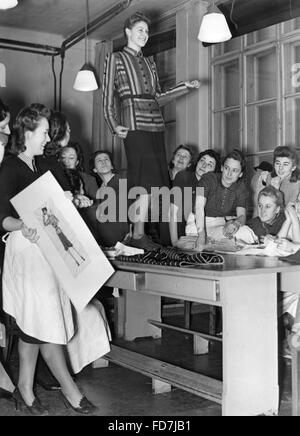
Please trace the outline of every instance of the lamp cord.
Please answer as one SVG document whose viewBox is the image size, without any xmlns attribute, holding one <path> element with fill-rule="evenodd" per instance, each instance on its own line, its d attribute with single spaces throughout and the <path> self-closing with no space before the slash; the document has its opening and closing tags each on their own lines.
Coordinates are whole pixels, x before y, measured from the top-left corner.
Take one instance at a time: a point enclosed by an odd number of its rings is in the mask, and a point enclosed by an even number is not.
<svg viewBox="0 0 300 436">
<path fill-rule="evenodd" d="M 86 0 L 86 16 L 85 33 L 85 63 L 87 64 L 89 59 L 88 58 L 88 32 L 89 14 L 89 4 L 88 0 Z"/>
<path fill-rule="evenodd" d="M 293 19 L 294 17 L 293 13 L 293 9 L 292 0 L 289 0 L 290 14 L 290 18 Z"/>
<path fill-rule="evenodd" d="M 236 21 L 233 18 L 233 14 L 235 6 L 236 0 L 232 0 L 231 10 L 230 15 L 230 20 L 234 25 L 237 31 L 238 28 L 238 25 Z"/>
</svg>

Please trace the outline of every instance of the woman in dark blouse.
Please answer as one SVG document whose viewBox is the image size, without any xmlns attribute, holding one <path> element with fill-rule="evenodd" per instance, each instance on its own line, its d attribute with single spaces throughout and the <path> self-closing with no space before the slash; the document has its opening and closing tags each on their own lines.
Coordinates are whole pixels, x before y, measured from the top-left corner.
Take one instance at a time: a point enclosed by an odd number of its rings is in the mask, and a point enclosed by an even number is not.
<svg viewBox="0 0 300 436">
<path fill-rule="evenodd" d="M 206 236 L 213 236 L 215 226 L 223 225 L 223 235 L 228 238 L 232 238 L 237 231 L 246 221 L 246 211 L 248 192 L 245 184 L 243 180 L 246 174 L 246 161 L 243 153 L 238 150 L 234 150 L 225 157 L 222 167 L 221 174 L 210 173 L 203 176 L 199 184 L 199 188 L 203 190 L 202 194 L 198 193 L 196 201 L 196 215 L 195 232 L 198 236 L 196 244 L 196 249 L 201 251 L 206 243 Z"/>
<path fill-rule="evenodd" d="M 50 266 L 43 256 L 37 244 L 38 238 L 37 231 L 26 226 L 11 205 L 10 199 L 37 180 L 41 173 L 37 168 L 35 161 L 35 156 L 42 156 L 46 144 L 49 140 L 48 132 L 49 126 L 48 119 L 37 110 L 28 107 L 21 111 L 17 118 L 14 128 L 12 151 L 14 155 L 10 157 L 3 163 L 0 173 L 0 224 L 2 229 L 10 234 L 7 240 L 4 263 L 3 284 L 3 301 L 4 311 L 15 319 L 18 328 L 19 344 L 19 372 L 18 389 L 15 394 L 15 399 L 18 407 L 25 407 L 31 415 L 47 415 L 48 411 L 41 403 L 33 391 L 33 386 L 36 363 L 40 351 L 49 368 L 61 385 L 62 392 L 74 409 L 80 413 L 89 413 L 95 409 L 82 395 L 73 380 L 68 370 L 62 345 L 66 344 L 72 337 L 74 333 L 74 324 L 72 310 L 70 301 L 59 286 Z"/>
<path fill-rule="evenodd" d="M 182 207 L 176 204 L 175 198 L 170 210 L 170 221 L 169 225 L 172 245 L 176 247 L 178 240 L 186 234 L 186 220 L 193 211 L 196 200 L 196 189 L 200 182 L 202 176 L 210 172 L 219 173 L 221 169 L 220 159 L 220 155 L 213 150 L 208 149 L 200 153 L 197 161 L 195 171 L 183 171 L 177 174 L 173 183 L 173 187 L 181 188 L 182 196 Z M 185 197 L 186 188 L 189 188 L 189 193 L 192 194 L 190 199 Z"/>
<path fill-rule="evenodd" d="M 120 183 L 127 183 L 126 179 L 121 179 L 119 175 L 115 172 L 112 160 L 112 156 L 110 152 L 101 150 L 93 154 L 91 161 L 94 173 L 98 176 L 102 183 L 96 195 L 96 229 L 97 239 L 100 245 L 104 247 L 114 247 L 117 242 L 122 242 L 129 232 L 129 226 L 127 218 L 127 209 L 124 216 L 123 217 L 119 217 L 120 211 L 119 205 L 120 201 Z M 125 190 L 126 198 L 123 199 L 127 201 L 127 190 Z M 110 198 L 111 202 L 107 203 Z"/>
</svg>

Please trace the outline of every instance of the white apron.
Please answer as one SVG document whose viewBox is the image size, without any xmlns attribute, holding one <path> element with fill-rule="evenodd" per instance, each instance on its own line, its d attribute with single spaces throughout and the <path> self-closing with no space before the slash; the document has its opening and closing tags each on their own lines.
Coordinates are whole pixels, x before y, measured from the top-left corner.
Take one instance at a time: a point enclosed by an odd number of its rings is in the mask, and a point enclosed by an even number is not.
<svg viewBox="0 0 300 436">
<path fill-rule="evenodd" d="M 103 308 L 100 302 L 94 301 L 87 306 L 80 314 L 75 311 L 69 299 L 56 279 L 50 266 L 37 245 L 30 242 L 19 232 L 13 232 L 7 240 L 3 273 L 3 305 L 4 311 L 16 319 L 17 324 L 24 333 L 43 342 L 61 345 L 67 345 L 67 349 L 74 373 L 80 372 L 82 368 L 100 358 L 110 351 L 110 333 Z"/>
<path fill-rule="evenodd" d="M 12 232 L 8 238 L 6 246 L 3 273 L 3 307 L 4 311 L 13 317 L 21 330 L 26 334 L 43 342 L 63 345 L 68 343 L 74 335 L 74 327 L 71 303 L 66 294 L 64 293 L 54 275 L 50 266 L 44 257 L 39 247 L 26 239 L 21 232 Z"/>
<path fill-rule="evenodd" d="M 104 309 L 101 303 L 94 299 L 81 313 L 76 313 L 76 333 L 72 340 L 67 344 L 67 349 L 72 367 L 75 374 L 79 373 L 84 367 L 93 362 L 94 362 L 110 352 L 110 344 L 111 336 Z"/>
</svg>

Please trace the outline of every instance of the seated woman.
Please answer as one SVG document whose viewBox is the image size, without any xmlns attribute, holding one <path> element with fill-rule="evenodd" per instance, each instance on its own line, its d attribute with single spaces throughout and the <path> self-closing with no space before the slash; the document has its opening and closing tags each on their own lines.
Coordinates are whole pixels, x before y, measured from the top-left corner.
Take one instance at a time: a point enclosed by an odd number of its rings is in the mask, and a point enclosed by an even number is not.
<svg viewBox="0 0 300 436">
<path fill-rule="evenodd" d="M 62 148 L 59 153 L 59 161 L 61 162 L 71 186 L 73 195 L 84 195 L 93 200 L 95 200 L 98 187 L 96 180 L 96 178 L 84 172 L 84 160 L 82 150 L 78 143 L 69 143 L 66 147 Z"/>
<path fill-rule="evenodd" d="M 284 196 L 284 203 L 286 207 L 290 203 L 295 203 L 300 192 L 300 179 L 299 160 L 297 152 L 294 148 L 287 146 L 276 147 L 274 154 L 274 168 L 272 173 L 265 172 L 261 173 L 260 182 L 258 182 L 258 186 L 264 185 L 267 186 L 271 185 L 282 192 Z"/>
<path fill-rule="evenodd" d="M 252 230 L 258 239 L 258 241 L 263 240 L 265 236 L 269 235 L 277 237 L 283 226 L 286 220 L 284 208 L 283 194 L 277 189 L 272 186 L 268 186 L 261 191 L 258 196 L 258 217 L 252 219 L 247 222 L 246 226 Z M 235 236 L 238 240 L 240 237 L 240 231 L 238 231 Z"/>
<path fill-rule="evenodd" d="M 111 153 L 108 151 L 100 150 L 93 154 L 90 160 L 92 171 L 100 178 L 102 185 L 97 192 L 96 197 L 96 218 L 97 240 L 102 247 L 114 247 L 117 242 L 122 242 L 129 232 L 129 226 L 127 218 L 127 210 L 123 218 L 119 216 L 120 210 L 119 206 L 120 200 L 120 184 L 122 180 L 116 172 L 115 172 Z M 127 204 L 127 196 L 125 204 Z"/>
<path fill-rule="evenodd" d="M 217 240 L 223 237 L 228 238 L 233 238 L 238 229 L 246 223 L 246 207 L 248 192 L 244 180 L 246 173 L 246 161 L 242 152 L 238 150 L 234 150 L 225 157 L 221 170 L 221 174 L 211 173 L 205 174 L 201 179 L 199 183 L 199 188 L 203 191 L 197 195 L 196 202 L 195 220 L 192 216 L 187 225 L 187 235 L 191 235 L 196 236 L 195 250 L 202 251 L 206 244 L 207 237 Z"/>
<path fill-rule="evenodd" d="M 177 246 L 179 239 L 185 236 L 186 224 L 186 219 L 193 211 L 196 199 L 196 189 L 203 175 L 210 172 L 219 173 L 221 169 L 220 159 L 220 155 L 213 150 L 208 149 L 200 153 L 196 165 L 195 171 L 183 171 L 177 174 L 173 183 L 173 187 L 179 187 L 182 192 L 182 204 L 185 205 L 184 209 L 177 206 L 175 200 L 170 206 L 170 219 L 169 226 L 172 245 Z M 185 198 L 185 188 L 190 188 L 190 192 L 193 197 L 189 199 Z"/>
<path fill-rule="evenodd" d="M 171 182 L 173 182 L 174 181 L 177 174 L 188 169 L 192 166 L 193 162 L 193 154 L 191 150 L 188 146 L 184 145 L 179 145 L 176 149 L 173 154 L 172 158 L 169 164 L 169 174 Z"/>
</svg>

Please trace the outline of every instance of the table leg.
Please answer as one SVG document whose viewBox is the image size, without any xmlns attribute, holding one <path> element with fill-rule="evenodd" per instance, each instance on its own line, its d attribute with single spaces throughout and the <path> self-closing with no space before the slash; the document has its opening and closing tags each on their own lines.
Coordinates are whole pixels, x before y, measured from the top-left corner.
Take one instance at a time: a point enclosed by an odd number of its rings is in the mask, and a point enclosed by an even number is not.
<svg viewBox="0 0 300 436">
<path fill-rule="evenodd" d="M 300 363 L 299 359 L 300 353 L 296 350 L 293 349 L 292 352 L 292 415 L 295 417 L 300 416 L 300 367 L 299 363 Z"/>
<path fill-rule="evenodd" d="M 279 400 L 278 371 L 278 348 L 277 293 L 277 274 L 255 275 L 231 278 L 226 278 L 221 281 L 221 297 L 223 309 L 223 416 L 243 416 L 274 415 L 278 414 Z"/>
<path fill-rule="evenodd" d="M 158 328 L 148 323 L 148 319 L 154 319 L 159 322 L 161 322 L 161 297 L 148 294 L 141 293 L 134 291 L 124 290 L 122 298 L 123 298 L 122 304 L 124 313 L 124 317 L 122 317 L 124 324 L 124 329 L 119 324 L 118 329 L 119 332 L 123 331 L 124 339 L 128 341 L 132 341 L 138 338 L 149 337 L 160 338 L 162 334 L 161 329 Z"/>
</svg>

